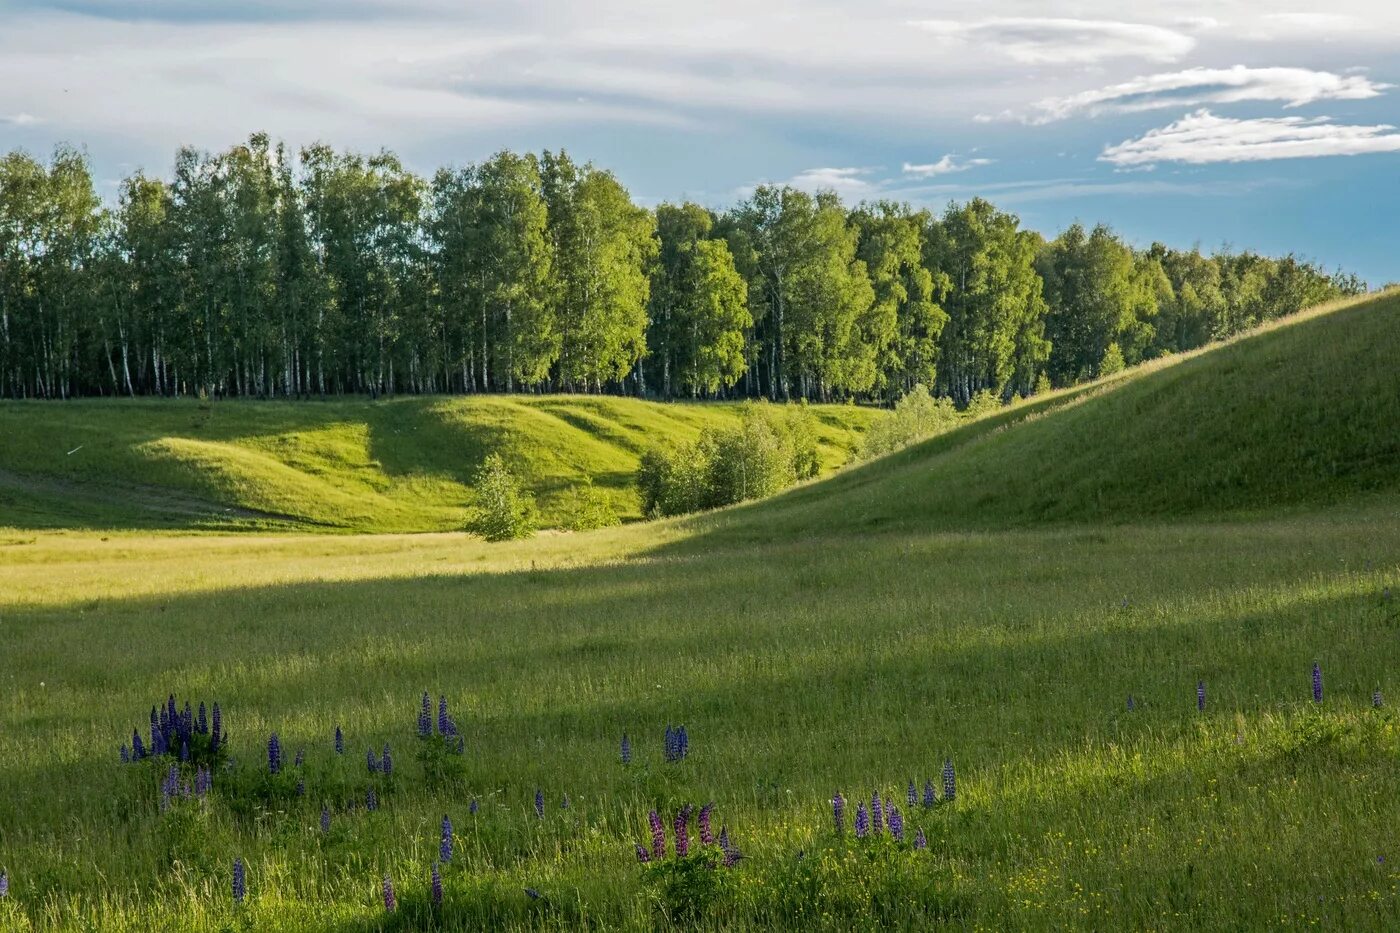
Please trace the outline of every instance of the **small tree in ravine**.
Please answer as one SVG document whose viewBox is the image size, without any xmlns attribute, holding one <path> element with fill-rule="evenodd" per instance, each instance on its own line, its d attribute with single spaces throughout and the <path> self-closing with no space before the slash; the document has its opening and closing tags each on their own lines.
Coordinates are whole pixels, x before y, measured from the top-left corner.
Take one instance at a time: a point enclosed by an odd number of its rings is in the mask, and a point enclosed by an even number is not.
<svg viewBox="0 0 1400 933">
<path fill-rule="evenodd" d="M 491 454 L 485 460 L 477 475 L 475 488 L 477 497 L 476 513 L 469 529 L 490 541 L 503 541 L 529 536 L 534 530 L 535 509 L 533 499 L 521 489 L 520 484 L 499 454 Z"/>
</svg>

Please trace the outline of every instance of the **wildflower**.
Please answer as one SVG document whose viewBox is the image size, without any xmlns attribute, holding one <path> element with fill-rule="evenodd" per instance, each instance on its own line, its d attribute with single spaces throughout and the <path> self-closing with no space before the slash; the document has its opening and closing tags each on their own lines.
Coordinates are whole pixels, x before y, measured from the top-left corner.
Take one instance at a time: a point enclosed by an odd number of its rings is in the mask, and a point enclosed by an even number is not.
<svg viewBox="0 0 1400 933">
<path fill-rule="evenodd" d="M 440 696 L 438 708 L 438 729 L 441 734 L 445 736 L 449 734 L 451 725 L 448 713 L 448 704 L 445 696 Z"/>
<path fill-rule="evenodd" d="M 297 796 L 305 796 L 305 792 L 306 786 L 304 777 L 299 777 L 297 783 L 295 792 Z"/>
<path fill-rule="evenodd" d="M 436 906 L 441 907 L 443 900 L 443 890 L 441 873 L 438 864 L 435 863 L 432 867 L 431 872 L 431 891 L 432 903 Z"/>
<path fill-rule="evenodd" d="M 688 855 L 688 821 L 690 810 L 690 805 L 686 804 L 678 812 L 674 820 L 673 827 L 675 838 L 675 848 L 677 857 L 684 858 Z"/>
<path fill-rule="evenodd" d="M 9 891 L 9 877 L 7 871 L 4 870 L 0 870 L 0 898 L 8 897 Z"/>
<path fill-rule="evenodd" d="M 936 802 L 936 795 L 933 783 L 930 779 L 926 779 L 924 786 L 923 797 L 922 802 L 924 807 L 929 808 L 933 807 Z"/>
<path fill-rule="evenodd" d="M 281 751 L 279 738 L 275 732 L 269 737 L 267 748 L 269 771 L 272 775 L 279 773 L 281 765 Z"/>
<path fill-rule="evenodd" d="M 431 723 L 431 700 L 429 694 L 425 691 L 423 695 L 417 724 L 418 732 L 421 737 L 426 737 L 430 735 L 432 730 Z"/>
<path fill-rule="evenodd" d="M 1127 697 L 1127 710 L 1131 712 L 1135 711 L 1136 707 L 1135 699 L 1131 693 Z"/>
<path fill-rule="evenodd" d="M 1204 680 L 1199 680 L 1196 691 L 1197 699 L 1197 705 L 1198 711 L 1204 711 L 1206 707 L 1206 688 Z"/>
<path fill-rule="evenodd" d="M 943 798 L 944 802 L 951 802 L 955 799 L 956 787 L 955 771 L 953 764 L 950 759 L 945 761 L 942 773 L 943 789 Z"/>
<path fill-rule="evenodd" d="M 457 741 L 455 749 L 456 754 L 460 755 L 464 754 L 465 742 L 464 737 L 460 736 L 457 736 Z M 453 728 L 454 734 L 456 734 L 456 728 L 454 723 Z"/>
<path fill-rule="evenodd" d="M 367 791 L 366 798 L 366 809 L 369 811 L 376 811 L 378 808 L 378 801 L 377 794 L 374 788 L 370 787 Z"/>
<path fill-rule="evenodd" d="M 665 857 L 665 832 L 663 823 L 656 809 L 649 812 L 648 818 L 652 835 L 652 857 L 659 860 Z"/>
<path fill-rule="evenodd" d="M 869 834 L 870 826 L 869 815 L 863 802 L 859 802 L 858 805 L 855 818 L 855 833 L 857 838 L 864 838 Z"/>
<path fill-rule="evenodd" d="M 727 868 L 731 868 L 742 858 L 742 854 L 731 842 L 727 833 L 727 829 L 722 827 L 719 842 L 720 847 L 724 853 L 723 865 Z"/>
<path fill-rule="evenodd" d="M 624 765 L 629 765 L 632 759 L 632 750 L 630 740 L 628 734 L 624 731 L 621 741 L 621 760 Z"/>
<path fill-rule="evenodd" d="M 569 797 L 567 793 L 562 796 L 560 807 L 561 805 L 561 809 L 568 809 L 570 806 L 570 801 Z"/>
<path fill-rule="evenodd" d="M 1319 663 L 1315 662 L 1312 668 L 1312 694 L 1315 703 L 1321 703 L 1323 698 L 1323 687 L 1322 674 Z"/>
<path fill-rule="evenodd" d="M 304 749 L 299 748 L 294 758 L 294 767 L 300 768 L 304 766 Z"/>
<path fill-rule="evenodd" d="M 477 799 L 473 797 L 469 804 L 469 813 L 473 815 L 477 814 L 479 807 Z"/>
<path fill-rule="evenodd" d="M 1383 696 L 1381 691 L 1378 689 L 1373 692 L 1372 699 L 1373 708 L 1381 708 L 1383 705 Z"/>
<path fill-rule="evenodd" d="M 453 851 L 453 827 L 448 815 L 445 814 L 441 826 L 441 839 L 439 855 L 439 861 L 444 863 L 451 862 Z"/>
<path fill-rule="evenodd" d="M 222 722 L 220 705 L 216 701 L 212 708 L 212 714 L 211 737 L 210 745 L 211 753 L 217 750 L 226 740 L 222 730 Z"/>
<path fill-rule="evenodd" d="M 335 730 L 334 743 L 335 752 L 340 755 L 344 755 L 344 737 L 341 727 L 338 723 Z"/>
<path fill-rule="evenodd" d="M 902 815 L 896 806 L 891 805 L 889 808 L 888 821 L 891 835 L 896 842 L 902 842 L 904 838 L 904 825 Z"/>
<path fill-rule="evenodd" d="M 386 776 L 391 774 L 393 766 L 390 747 L 387 743 L 384 746 L 382 755 L 381 770 Z"/>
<path fill-rule="evenodd" d="M 188 762 L 190 759 L 190 753 L 188 741 L 182 741 L 180 750 L 179 757 L 182 762 Z"/>
<path fill-rule="evenodd" d="M 329 833 L 331 825 L 331 816 L 328 808 L 323 806 L 320 818 L 320 829 L 323 834 Z"/>
<path fill-rule="evenodd" d="M 124 742 L 120 748 L 120 759 L 123 764 L 131 763 L 131 754 L 127 746 Z"/>
<path fill-rule="evenodd" d="M 233 863 L 232 876 L 232 894 L 235 904 L 242 904 L 246 895 L 246 883 L 245 868 L 241 857 L 236 857 Z"/>
<path fill-rule="evenodd" d="M 678 729 L 677 735 L 679 751 L 679 758 L 684 759 L 688 754 L 688 734 L 685 726 L 681 725 Z"/>
<path fill-rule="evenodd" d="M 650 862 L 650 856 L 647 850 L 639 844 L 634 844 L 637 858 L 639 863 L 646 864 Z"/>
<path fill-rule="evenodd" d="M 212 789 L 212 773 L 207 766 L 202 766 L 196 771 L 195 786 L 195 793 L 199 796 L 204 796 Z"/>
<path fill-rule="evenodd" d="M 666 761 L 671 762 L 676 760 L 676 742 L 674 728 L 668 725 L 665 730 L 664 745 L 664 756 Z"/>
<path fill-rule="evenodd" d="M 713 808 L 713 803 L 708 803 L 701 807 L 698 816 L 698 831 L 702 845 L 713 845 L 715 841 L 711 827 L 711 815 Z"/>
<path fill-rule="evenodd" d="M 202 700 L 198 709 L 198 714 L 196 722 L 196 731 L 200 734 L 208 734 L 207 708 Z"/>
<path fill-rule="evenodd" d="M 367 757 L 366 759 L 368 771 L 373 774 L 378 772 L 379 768 L 379 760 L 372 748 L 367 751 Z"/>
<path fill-rule="evenodd" d="M 918 791 L 916 787 L 915 782 L 911 779 L 908 784 L 907 791 L 907 805 L 911 808 L 915 807 L 918 802 Z"/>
<path fill-rule="evenodd" d="M 832 799 L 832 805 L 833 815 L 836 831 L 840 834 L 844 829 L 844 815 L 846 802 L 839 790 Z"/>
<path fill-rule="evenodd" d="M 927 840 L 923 829 L 919 828 L 916 834 L 914 842 L 914 848 L 921 851 L 927 849 Z"/>
<path fill-rule="evenodd" d="M 544 796 L 541 789 L 537 788 L 534 797 L 534 806 L 538 818 L 543 819 L 544 815 Z"/>
<path fill-rule="evenodd" d="M 535 889 L 527 887 L 523 889 L 525 894 L 532 900 L 537 900 L 541 899 L 541 894 Z"/>
<path fill-rule="evenodd" d="M 384 904 L 387 912 L 395 912 L 397 905 L 397 901 L 392 880 L 389 874 L 385 874 L 382 887 Z"/>
<path fill-rule="evenodd" d="M 874 835 L 878 835 L 883 831 L 884 817 L 884 812 L 882 802 L 877 791 L 872 794 L 871 808 L 870 810 L 872 831 Z"/>
<path fill-rule="evenodd" d="M 133 760 L 139 760 L 146 757 L 146 751 L 144 747 L 140 733 L 133 729 L 132 746 Z"/>
</svg>

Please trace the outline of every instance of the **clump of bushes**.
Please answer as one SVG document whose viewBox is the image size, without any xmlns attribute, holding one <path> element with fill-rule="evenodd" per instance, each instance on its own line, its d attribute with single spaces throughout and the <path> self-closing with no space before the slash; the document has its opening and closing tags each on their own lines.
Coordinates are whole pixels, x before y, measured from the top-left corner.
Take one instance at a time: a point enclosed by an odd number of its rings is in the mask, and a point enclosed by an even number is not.
<svg viewBox="0 0 1400 933">
<path fill-rule="evenodd" d="M 916 441 L 950 430 L 959 423 L 959 414 L 950 398 L 934 398 L 924 384 L 917 384 L 898 401 L 893 411 L 873 424 L 864 437 L 861 453 L 863 460 L 898 450 Z"/>
<path fill-rule="evenodd" d="M 493 453 L 486 458 L 477 475 L 475 489 L 477 497 L 476 512 L 470 526 L 470 530 L 493 542 L 526 537 L 533 533 L 535 526 L 535 509 L 533 499 L 525 492 L 500 455 Z"/>
<path fill-rule="evenodd" d="M 597 489 L 589 478 L 585 477 L 581 482 L 572 487 L 564 505 L 564 527 L 572 531 L 583 531 L 618 525 L 620 520 L 609 497 L 604 491 Z"/>
<path fill-rule="evenodd" d="M 643 456 L 636 478 L 644 514 L 650 517 L 684 514 L 768 496 L 803 479 L 814 477 L 819 469 L 814 418 L 802 406 L 782 408 L 765 404 L 746 405 L 738 426 L 705 429 L 695 443 L 648 450 Z"/>
</svg>

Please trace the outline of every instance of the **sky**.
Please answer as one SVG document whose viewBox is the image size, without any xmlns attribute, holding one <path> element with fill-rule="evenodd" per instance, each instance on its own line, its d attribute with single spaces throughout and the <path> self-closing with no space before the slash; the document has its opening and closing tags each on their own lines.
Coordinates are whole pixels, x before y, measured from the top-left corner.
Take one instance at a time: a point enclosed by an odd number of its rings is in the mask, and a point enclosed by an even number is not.
<svg viewBox="0 0 1400 933">
<path fill-rule="evenodd" d="M 730 0 L 678 3 L 667 0 L 0 0 L 0 147 L 45 155 L 60 141 L 86 149 L 104 195 L 115 198 L 118 179 L 137 169 L 166 176 L 178 145 L 220 150 L 260 129 L 297 147 L 315 141 L 361 150 L 393 149 L 417 172 L 479 160 L 501 149 L 562 149 L 614 171 L 641 204 L 688 198 L 718 208 L 733 204 L 762 182 L 835 189 L 848 200 L 890 198 L 933 208 L 982 195 L 1050 236 L 1074 221 L 1110 223 L 1131 242 L 1285 252 L 1358 273 L 1375 287 L 1400 277 L 1400 4 L 1378 0 L 1334 0 L 1323 7 L 1284 0 L 1186 0 L 1150 5 L 1125 2 Z"/>
</svg>

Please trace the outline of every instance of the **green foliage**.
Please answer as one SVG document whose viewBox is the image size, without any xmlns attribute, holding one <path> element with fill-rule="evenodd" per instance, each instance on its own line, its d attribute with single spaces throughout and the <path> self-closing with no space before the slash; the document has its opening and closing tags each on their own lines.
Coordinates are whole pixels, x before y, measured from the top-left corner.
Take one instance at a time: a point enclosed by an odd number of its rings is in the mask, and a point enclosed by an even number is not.
<svg viewBox="0 0 1400 933">
<path fill-rule="evenodd" d="M 995 412 L 1003 407 L 1002 399 L 992 391 L 984 389 L 974 394 L 970 399 L 964 411 L 964 415 L 970 419 L 976 419 Z"/>
<path fill-rule="evenodd" d="M 584 531 L 613 526 L 620 524 L 620 519 L 614 509 L 608 496 L 594 487 L 591 478 L 586 477 L 575 485 L 566 498 L 563 507 L 564 518 L 562 527 L 574 531 Z"/>
<path fill-rule="evenodd" d="M 892 412 L 873 424 L 864 436 L 861 451 L 861 459 L 867 459 L 892 452 L 915 442 L 950 430 L 960 422 L 959 414 L 949 398 L 934 399 L 924 385 L 916 384 L 913 389 L 901 398 Z"/>
<path fill-rule="evenodd" d="M 1123 355 L 1116 342 L 1111 342 L 1108 346 L 1099 365 L 1098 376 L 1105 377 L 1114 375 L 1122 371 L 1125 367 Z"/>
<path fill-rule="evenodd" d="M 719 847 L 694 844 L 686 857 L 675 857 L 654 861 L 642 866 L 643 886 L 665 918 L 673 924 L 690 925 L 712 915 L 733 888 L 733 870 L 722 867 L 724 856 Z"/>
<path fill-rule="evenodd" d="M 475 487 L 476 496 L 475 517 L 469 529 L 489 541 L 497 542 L 530 536 L 535 528 L 535 509 L 533 499 L 522 490 L 519 482 L 499 454 L 492 453 L 486 458 L 477 475 Z"/>
</svg>

